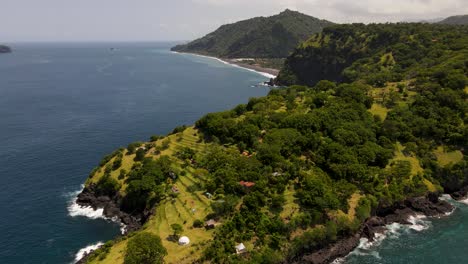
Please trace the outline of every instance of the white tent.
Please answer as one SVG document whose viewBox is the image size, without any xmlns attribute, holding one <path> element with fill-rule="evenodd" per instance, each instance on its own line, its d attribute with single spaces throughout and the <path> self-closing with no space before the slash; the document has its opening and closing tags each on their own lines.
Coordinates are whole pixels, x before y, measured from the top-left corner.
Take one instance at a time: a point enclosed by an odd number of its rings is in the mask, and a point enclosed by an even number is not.
<svg viewBox="0 0 468 264">
<path fill-rule="evenodd" d="M 238 254 L 240 254 L 246 252 L 246 248 L 244 244 L 242 243 L 239 244 L 235 246 L 236 252 Z"/>
<path fill-rule="evenodd" d="M 179 245 L 188 245 L 190 242 L 189 238 L 187 236 L 184 236 L 180 237 L 178 241 Z"/>
</svg>

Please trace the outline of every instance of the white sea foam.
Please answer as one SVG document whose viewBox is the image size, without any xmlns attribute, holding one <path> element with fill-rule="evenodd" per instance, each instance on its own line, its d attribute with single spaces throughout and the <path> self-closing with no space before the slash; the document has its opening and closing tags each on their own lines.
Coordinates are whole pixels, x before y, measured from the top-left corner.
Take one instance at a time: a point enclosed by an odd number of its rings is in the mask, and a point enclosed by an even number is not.
<svg viewBox="0 0 468 264">
<path fill-rule="evenodd" d="M 97 249 L 104 244 L 102 242 L 98 242 L 98 243 L 90 245 L 87 246 L 81 249 L 76 253 L 75 258 L 75 263 L 82 259 L 85 255 L 85 254 L 89 254 L 92 251 Z"/>
<path fill-rule="evenodd" d="M 84 216 L 93 219 L 97 219 L 99 218 L 106 219 L 106 218 L 103 213 L 103 208 L 99 208 L 95 210 L 90 206 L 82 206 L 78 204 L 77 203 L 77 195 L 83 191 L 84 187 L 84 185 L 82 185 L 80 190 L 72 192 L 66 195 L 70 198 L 70 200 L 67 208 L 70 216 L 74 217 L 79 216 Z"/>
<path fill-rule="evenodd" d="M 468 205 L 468 198 L 464 198 L 464 199 L 458 201 L 458 202 Z"/>
<path fill-rule="evenodd" d="M 366 238 L 361 238 L 358 246 L 347 256 L 343 258 L 336 260 L 335 264 L 343 263 L 346 258 L 351 255 L 368 256 L 372 256 L 377 259 L 381 259 L 381 258 L 377 249 L 385 239 L 398 239 L 403 232 L 409 232 L 410 230 L 419 232 L 429 228 L 430 226 L 430 222 L 424 219 L 428 218 L 423 215 L 415 215 L 409 217 L 408 220 L 411 224 L 405 225 L 397 223 L 393 223 L 385 226 L 385 231 L 382 233 L 376 233 L 372 242 Z"/>
<path fill-rule="evenodd" d="M 409 228 L 415 231 L 422 231 L 427 229 L 430 227 L 430 223 L 431 222 L 423 220 L 427 218 L 425 215 L 423 215 L 417 214 L 419 215 L 411 216 L 408 219 L 408 221 L 412 224 L 408 226 L 410 227 Z"/>
<path fill-rule="evenodd" d="M 77 203 L 77 195 L 83 191 L 85 185 L 82 185 L 80 190 L 68 193 L 66 195 L 70 200 L 67 208 L 70 216 L 72 217 L 81 216 L 87 217 L 91 219 L 103 219 L 114 222 L 119 223 L 120 227 L 121 234 L 125 234 L 126 230 L 126 225 L 122 223 L 118 217 L 109 218 L 104 215 L 104 209 L 102 208 L 95 209 L 90 206 L 82 206 Z"/>
<path fill-rule="evenodd" d="M 213 59 L 218 61 L 224 64 L 228 65 L 242 69 L 256 73 L 261 75 L 270 79 L 272 78 L 276 78 L 278 76 L 269 73 L 258 71 L 237 65 L 237 64 L 230 63 L 223 60 L 215 57 L 197 54 L 191 53 L 184 53 L 173 51 L 172 52 L 172 53 L 179 54 L 189 54 L 191 55 L 200 57 Z"/>
</svg>

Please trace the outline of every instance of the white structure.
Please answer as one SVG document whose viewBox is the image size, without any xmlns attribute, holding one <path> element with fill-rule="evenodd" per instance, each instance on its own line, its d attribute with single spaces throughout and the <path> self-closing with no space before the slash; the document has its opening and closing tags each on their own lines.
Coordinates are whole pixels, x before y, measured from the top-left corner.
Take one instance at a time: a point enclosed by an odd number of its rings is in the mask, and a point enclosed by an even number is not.
<svg viewBox="0 0 468 264">
<path fill-rule="evenodd" d="M 239 244 L 235 246 L 236 252 L 237 254 L 241 254 L 246 252 L 246 249 L 244 244 L 242 243 Z"/>
<path fill-rule="evenodd" d="M 180 237 L 178 241 L 179 245 L 188 245 L 190 242 L 189 238 L 187 236 L 184 236 Z"/>
</svg>

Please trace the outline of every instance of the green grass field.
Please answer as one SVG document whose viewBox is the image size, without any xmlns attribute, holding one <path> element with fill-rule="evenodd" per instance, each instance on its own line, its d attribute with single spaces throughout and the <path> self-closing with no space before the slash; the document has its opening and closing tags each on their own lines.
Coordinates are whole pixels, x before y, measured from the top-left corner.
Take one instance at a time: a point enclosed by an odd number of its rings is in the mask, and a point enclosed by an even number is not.
<svg viewBox="0 0 468 264">
<path fill-rule="evenodd" d="M 207 215 L 211 213 L 210 200 L 204 195 L 202 191 L 190 191 L 196 186 L 204 181 L 204 173 L 190 167 L 184 168 L 186 175 L 180 175 L 174 185 L 178 187 L 179 192 L 176 198 L 167 197 L 156 209 L 153 216 L 144 226 L 140 232 L 151 232 L 161 237 L 164 246 L 169 253 L 165 259 L 166 263 L 190 263 L 199 258 L 204 246 L 212 237 L 214 230 L 207 230 L 204 228 L 192 228 L 194 220 L 198 219 L 204 221 Z M 184 147 L 189 147 L 198 152 L 203 152 L 207 144 L 200 140 L 200 135 L 193 127 L 189 127 L 184 132 L 168 136 L 153 143 L 157 146 L 161 145 L 163 141 L 169 138 L 170 142 L 169 147 L 158 154 L 154 154 L 155 147 L 148 150 L 147 157 L 157 158 L 162 155 L 169 155 L 175 162 L 176 169 L 182 170 L 181 166 L 183 162 L 172 156 L 178 149 Z M 127 240 L 123 240 L 114 245 L 105 259 L 101 260 L 96 259 L 92 263 L 112 264 L 123 263 Z M 188 236 L 191 241 L 189 245 L 185 246 L 181 246 L 177 243 L 169 240 L 172 233 L 171 225 L 176 223 L 182 225 L 184 229 L 182 236 Z M 121 168 L 129 171 L 135 162 L 133 160 L 136 155 L 124 155 Z M 96 182 L 104 175 L 103 168 L 92 177 L 91 182 Z M 118 179 L 120 169 L 111 172 L 111 177 Z M 124 188 L 125 185 L 124 180 L 119 180 Z M 112 164 L 115 158 L 112 158 L 108 164 Z"/>
<path fill-rule="evenodd" d="M 451 151 L 447 152 L 444 148 L 443 146 L 439 146 L 434 152 L 435 156 L 437 157 L 438 163 L 442 166 L 446 166 L 450 164 L 455 164 L 462 160 L 463 159 L 463 155 L 461 151 L 457 150 L 455 151 Z"/>
</svg>

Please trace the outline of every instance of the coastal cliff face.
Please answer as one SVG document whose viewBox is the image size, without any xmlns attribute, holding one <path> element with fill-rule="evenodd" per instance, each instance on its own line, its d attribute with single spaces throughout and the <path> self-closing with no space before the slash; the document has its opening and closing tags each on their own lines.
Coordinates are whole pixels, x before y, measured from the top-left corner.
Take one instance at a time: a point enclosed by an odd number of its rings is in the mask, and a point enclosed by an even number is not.
<svg viewBox="0 0 468 264">
<path fill-rule="evenodd" d="M 128 213 L 121 210 L 122 197 L 118 194 L 111 196 L 98 194 L 100 193 L 96 191 L 96 186 L 92 184 L 85 187 L 82 192 L 78 196 L 76 202 L 81 206 L 87 207 L 89 206 L 93 208 L 94 210 L 98 209 L 103 208 L 103 213 L 105 217 L 119 221 L 125 225 L 125 233 L 133 232 L 140 229 L 142 225 L 146 222 L 150 215 L 150 212 L 138 212 Z"/>
<path fill-rule="evenodd" d="M 0 45 L 0 53 L 8 53 L 12 52 L 11 48 L 7 46 L 3 45 Z"/>
</svg>

